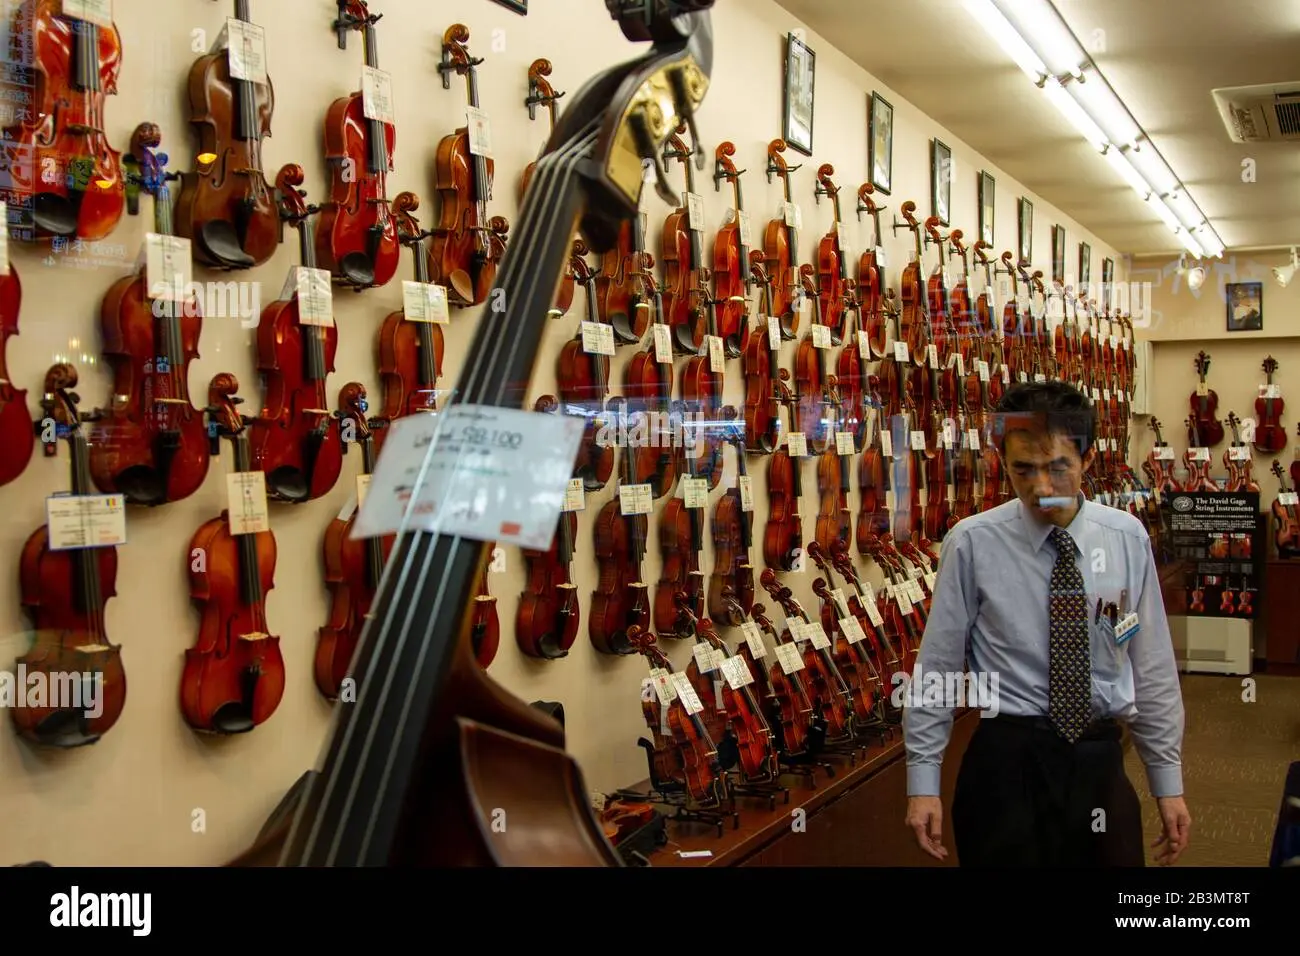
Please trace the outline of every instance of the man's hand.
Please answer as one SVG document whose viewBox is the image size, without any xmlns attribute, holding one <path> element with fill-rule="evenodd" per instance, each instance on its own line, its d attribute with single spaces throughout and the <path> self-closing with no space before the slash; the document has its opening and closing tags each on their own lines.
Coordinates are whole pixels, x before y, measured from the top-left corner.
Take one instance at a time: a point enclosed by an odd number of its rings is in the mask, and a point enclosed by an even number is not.
<svg viewBox="0 0 1300 956">
<path fill-rule="evenodd" d="M 905 824 L 915 832 L 918 843 L 922 850 L 937 859 L 944 860 L 949 852 L 942 844 L 942 829 L 943 813 L 941 799 L 936 796 L 913 796 L 909 798 Z"/>
<path fill-rule="evenodd" d="M 1151 845 L 1157 849 L 1156 860 L 1159 865 L 1166 866 L 1173 864 L 1188 845 L 1191 820 L 1184 798 L 1180 796 L 1156 798 L 1162 821 L 1162 835 Z"/>
</svg>

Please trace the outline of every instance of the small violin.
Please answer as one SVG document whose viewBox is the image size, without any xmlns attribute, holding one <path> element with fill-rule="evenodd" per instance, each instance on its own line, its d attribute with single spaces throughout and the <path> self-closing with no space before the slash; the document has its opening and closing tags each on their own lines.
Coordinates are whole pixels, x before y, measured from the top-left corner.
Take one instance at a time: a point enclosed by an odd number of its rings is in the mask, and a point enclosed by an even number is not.
<svg viewBox="0 0 1300 956">
<path fill-rule="evenodd" d="M 278 707 L 284 693 L 285 673 L 279 637 L 271 633 L 266 616 L 265 597 L 274 586 L 277 549 L 274 533 L 268 528 L 251 527 L 225 510 L 219 516 L 204 523 L 194 534 L 186 553 L 202 557 L 189 563 L 191 599 L 201 611 L 199 634 L 194 646 L 186 650 L 180 696 L 183 717 L 194 730 L 218 734 L 247 733 L 270 718 Z M 234 376 L 223 372 L 212 379 L 209 392 L 213 455 L 218 455 L 223 436 L 232 443 L 235 474 L 254 471 L 246 432 L 251 420 L 238 412 L 238 383 Z"/>
<path fill-rule="evenodd" d="M 229 51 L 225 49 L 199 57 L 191 68 L 187 85 L 191 125 L 200 139 L 196 171 L 181 175 L 182 188 L 177 202 L 177 233 L 192 240 L 195 258 L 206 265 L 223 269 L 244 269 L 263 264 L 274 255 L 280 240 L 280 219 L 273 191 L 262 170 L 262 138 L 270 136 L 275 93 L 269 76 L 264 83 L 231 76 Z M 251 23 L 250 0 L 235 0 L 235 20 Z"/>
<path fill-rule="evenodd" d="M 106 628 L 106 604 L 116 595 L 117 547 L 89 542 L 81 546 L 53 548 L 48 526 L 43 524 L 24 542 L 19 563 L 21 602 L 34 630 L 32 647 L 15 662 L 26 671 L 28 681 L 40 674 L 49 686 L 65 686 L 70 674 L 79 678 L 71 689 L 72 700 L 45 701 L 11 709 L 18 733 L 40 746 L 67 748 L 95 743 L 117 723 L 126 700 L 126 678 L 119 645 L 110 644 Z M 69 442 L 71 495 L 94 495 L 89 472 L 87 435 L 82 423 L 93 420 L 96 414 L 78 411 L 79 397 L 71 390 L 77 385 L 77 371 L 69 364 L 56 364 L 46 371 L 42 419 L 35 423 L 35 433 L 42 435 L 47 455 L 55 455 L 58 438 Z"/>
<path fill-rule="evenodd" d="M 321 225 L 315 239 L 315 257 L 334 280 L 359 290 L 388 284 L 396 272 L 400 256 L 400 246 L 386 191 L 386 176 L 392 170 L 396 139 L 396 125 L 367 115 L 363 89 L 333 101 L 325 119 L 325 152 L 331 175 L 328 201 L 321 207 Z M 365 0 L 338 0 L 338 17 L 333 24 L 340 49 L 346 49 L 348 32 L 359 29 L 365 37 L 365 66 L 379 70 L 376 24 L 383 15 L 371 15 Z"/>
<path fill-rule="evenodd" d="M 21 207 L 34 228 L 32 235 L 18 229 L 16 238 L 76 237 L 88 241 L 104 239 L 117 226 L 125 207 L 125 186 L 119 154 L 109 143 L 105 114 L 106 96 L 115 95 L 122 62 L 122 40 L 116 25 L 106 26 L 65 13 L 63 0 L 36 0 L 24 5 L 22 34 L 34 39 L 31 65 L 34 91 L 29 107 L 15 111 L 20 121 L 4 131 L 5 150 L 15 191 L 23 196 Z"/>
</svg>

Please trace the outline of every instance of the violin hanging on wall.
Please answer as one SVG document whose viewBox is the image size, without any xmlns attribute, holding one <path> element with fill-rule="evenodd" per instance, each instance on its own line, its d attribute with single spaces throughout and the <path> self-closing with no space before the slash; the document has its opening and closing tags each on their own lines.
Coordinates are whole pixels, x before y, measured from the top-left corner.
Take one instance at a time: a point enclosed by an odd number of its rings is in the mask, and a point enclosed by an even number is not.
<svg viewBox="0 0 1300 956">
<path fill-rule="evenodd" d="M 171 276 L 152 276 L 148 262 L 137 274 L 119 279 L 102 298 L 100 319 L 104 353 L 114 373 L 111 404 L 98 422 L 90 450 L 91 476 L 104 493 L 122 493 L 129 504 L 155 506 L 187 498 L 201 487 L 208 473 L 209 446 L 203 414 L 192 406 L 188 388 L 189 364 L 198 358 L 203 313 L 187 286 L 177 287 Z M 161 262 L 168 263 L 174 255 L 189 262 L 190 248 L 169 249 L 169 240 L 174 234 L 169 181 L 178 177 L 164 172 L 168 156 L 155 150 L 161 138 L 158 126 L 148 123 L 138 126 L 131 140 L 130 157 L 139 171 L 128 176 L 154 197 L 155 237 L 146 241 L 162 248 Z"/>
<path fill-rule="evenodd" d="M 35 235 L 26 238 L 74 237 L 89 241 L 103 239 L 117 226 L 125 206 L 125 190 L 119 152 L 112 148 L 105 132 L 105 96 L 115 94 L 123 56 L 120 34 L 109 16 L 81 19 L 65 14 L 63 0 L 36 0 L 29 8 L 30 36 L 34 38 L 32 68 L 34 76 L 34 100 L 18 124 L 4 130 L 5 149 L 16 192 L 31 197 L 30 219 Z"/>
<path fill-rule="evenodd" d="M 6 450 L 0 458 L 0 486 L 7 484 L 22 474 L 30 460 L 35 444 L 35 438 L 26 402 L 27 390 L 16 388 L 10 379 L 5 356 L 8 338 L 19 334 L 18 321 L 22 298 L 21 281 L 11 262 L 6 259 L 0 266 L 4 271 L 0 276 L 0 446 Z"/>
<path fill-rule="evenodd" d="M 198 58 L 191 68 L 187 86 L 190 108 L 190 122 L 200 140 L 195 171 L 181 175 L 182 186 L 177 203 L 177 233 L 192 240 L 195 260 L 212 267 L 237 271 L 266 263 L 276 252 L 281 232 L 276 200 L 262 168 L 262 138 L 270 136 L 274 102 L 274 88 L 266 71 L 264 33 L 251 23 L 250 0 L 235 0 L 235 17 L 226 24 L 226 47 Z"/>
<path fill-rule="evenodd" d="M 79 690 L 73 689 L 73 703 L 30 705 L 11 709 L 20 735 L 42 746 L 68 748 L 94 743 L 117 723 L 126 702 L 126 677 L 118 645 L 110 644 L 106 629 L 106 604 L 114 595 L 118 561 L 116 544 L 69 543 L 46 521 L 26 541 L 21 552 L 19 575 L 22 607 L 33 625 L 34 645 L 15 662 L 27 671 L 27 682 L 40 673 L 48 684 L 62 684 L 69 675 L 80 675 Z M 42 406 L 44 417 L 35 423 L 35 431 L 42 435 L 46 456 L 55 455 L 58 438 L 67 440 L 70 451 L 70 495 L 78 497 L 94 495 L 89 472 L 87 438 L 83 423 L 95 417 L 78 411 L 79 398 L 71 389 L 77 385 L 77 371 L 69 364 L 56 364 L 47 371 Z"/>
<path fill-rule="evenodd" d="M 452 305 L 465 307 L 483 303 L 494 283 L 497 267 L 504 252 L 509 224 L 503 217 L 488 217 L 487 205 L 492 197 L 495 160 L 482 154 L 477 132 L 466 126 L 443 138 L 437 147 L 435 184 L 441 199 L 440 217 L 430 252 L 430 271 L 436 282 L 447 287 Z M 468 49 L 469 31 L 463 24 L 455 24 L 444 33 L 440 69 L 445 90 L 449 88 L 451 72 L 467 76 L 469 116 L 479 113 L 477 66 L 484 61 L 470 56 Z"/>
<path fill-rule="evenodd" d="M 342 468 L 341 438 L 333 412 L 327 405 L 326 378 L 333 370 L 338 338 L 329 286 L 316 266 L 312 221 L 319 208 L 305 204 L 305 191 L 297 189 L 304 177 L 301 166 L 286 165 L 275 178 L 283 218 L 299 229 L 301 266 L 296 272 L 297 290 L 264 308 L 258 328 L 258 358 L 266 389 L 262 412 L 250 425 L 254 467 L 265 473 L 268 493 L 276 499 L 297 504 L 320 497 L 334 488 Z"/>
<path fill-rule="evenodd" d="M 277 545 L 266 516 L 265 494 L 252 463 L 247 432 L 251 419 L 238 413 L 238 383 L 234 376 L 223 372 L 212 379 L 209 393 L 213 455 L 219 454 L 221 437 L 231 441 L 234 456 L 233 483 L 228 478 L 229 499 L 242 505 L 235 515 L 229 507 L 197 529 L 189 546 L 191 599 L 202 610 L 199 635 L 193 648 L 186 649 L 180 696 L 183 717 L 194 730 L 220 734 L 248 733 L 273 715 L 283 697 L 285 674 L 279 637 L 270 633 L 264 600 L 274 585 Z"/>
<path fill-rule="evenodd" d="M 327 528 L 323 544 L 325 579 L 332 597 L 329 621 L 319 630 L 314 666 L 315 684 L 327 701 L 339 699 L 365 618 L 368 613 L 396 536 L 388 535 L 357 539 L 350 535 L 374 470 L 377 451 L 374 436 L 388 427 L 388 420 L 367 418 L 366 390 L 360 383 L 352 382 L 341 388 L 339 399 L 341 420 L 350 426 L 352 438 L 342 446 L 345 450 L 354 445 L 361 449 L 362 471 L 357 480 L 356 499 L 346 507 L 351 511 L 337 515 Z"/>
<path fill-rule="evenodd" d="M 331 177 L 329 199 L 322 207 L 321 224 L 315 240 L 316 257 L 335 280 L 359 290 L 386 285 L 395 274 L 401 252 L 386 190 L 386 175 L 392 171 L 397 129 L 391 117 L 392 103 L 385 93 L 390 87 L 388 74 L 380 71 L 375 24 L 383 15 L 371 15 L 364 0 L 338 0 L 339 15 L 332 25 L 337 34 L 339 49 L 346 49 L 348 32 L 361 29 L 366 39 L 362 89 L 333 101 L 325 120 L 325 154 Z"/>
</svg>

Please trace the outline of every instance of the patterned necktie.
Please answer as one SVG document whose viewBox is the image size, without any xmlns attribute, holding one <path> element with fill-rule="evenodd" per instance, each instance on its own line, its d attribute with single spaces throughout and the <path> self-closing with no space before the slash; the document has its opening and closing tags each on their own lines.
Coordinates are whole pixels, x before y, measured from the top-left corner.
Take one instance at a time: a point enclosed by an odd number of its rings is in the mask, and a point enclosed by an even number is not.
<svg viewBox="0 0 1300 956">
<path fill-rule="evenodd" d="M 1074 540 L 1063 528 L 1053 528 L 1050 534 L 1058 555 L 1051 577 L 1049 616 L 1050 648 L 1049 681 L 1049 713 L 1051 722 L 1061 736 L 1071 743 L 1077 741 L 1091 721 L 1091 674 L 1089 633 L 1087 617 L 1087 599 L 1083 577 L 1076 564 Z"/>
</svg>

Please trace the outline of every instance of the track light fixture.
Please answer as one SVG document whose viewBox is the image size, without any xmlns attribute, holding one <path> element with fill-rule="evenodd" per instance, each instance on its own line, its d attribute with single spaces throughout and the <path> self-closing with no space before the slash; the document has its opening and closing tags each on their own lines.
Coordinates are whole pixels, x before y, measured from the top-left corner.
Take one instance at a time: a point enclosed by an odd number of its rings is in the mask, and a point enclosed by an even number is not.
<svg viewBox="0 0 1300 956">
<path fill-rule="evenodd" d="M 1287 266 L 1274 268 L 1271 270 L 1275 279 L 1281 287 L 1285 288 L 1294 277 L 1298 268 L 1300 268 L 1300 259 L 1297 258 L 1297 247 L 1291 247 L 1290 252 L 1290 261 Z"/>
</svg>

